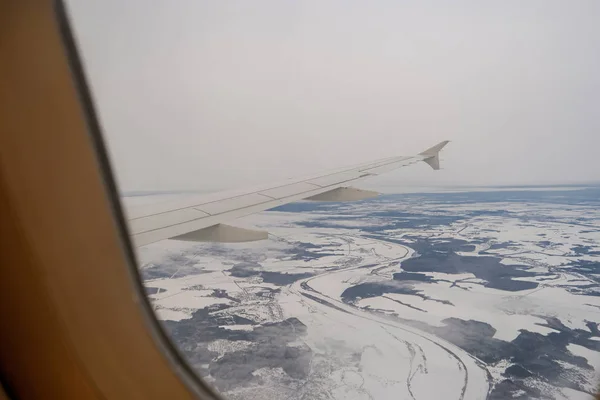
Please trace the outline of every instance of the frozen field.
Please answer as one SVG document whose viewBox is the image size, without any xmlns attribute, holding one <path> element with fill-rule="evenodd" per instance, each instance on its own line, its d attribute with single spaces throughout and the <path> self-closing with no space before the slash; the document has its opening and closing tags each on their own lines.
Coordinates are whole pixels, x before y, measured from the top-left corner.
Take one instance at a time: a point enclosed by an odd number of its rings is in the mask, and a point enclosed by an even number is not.
<svg viewBox="0 0 600 400">
<path fill-rule="evenodd" d="M 565 191 L 519 191 L 391 195 L 368 201 L 341 204 L 297 203 L 235 221 L 235 225 L 269 230 L 270 240 L 243 244 L 199 244 L 165 241 L 140 248 L 138 256 L 145 285 L 160 319 L 193 367 L 229 398 L 413 399 L 590 398 L 598 382 L 600 367 L 600 215 L 599 190 L 591 188 Z M 151 199 L 134 198 L 127 201 L 145 202 Z"/>
</svg>

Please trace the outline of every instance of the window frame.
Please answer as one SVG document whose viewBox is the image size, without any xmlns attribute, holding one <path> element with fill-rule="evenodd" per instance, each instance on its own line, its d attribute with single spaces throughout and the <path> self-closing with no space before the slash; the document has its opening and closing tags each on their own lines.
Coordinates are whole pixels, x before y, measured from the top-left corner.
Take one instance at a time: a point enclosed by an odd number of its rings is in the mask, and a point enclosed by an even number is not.
<svg viewBox="0 0 600 400">
<path fill-rule="evenodd" d="M 207 399 L 220 397 L 190 367 L 172 343 L 156 318 L 142 285 L 107 153 L 102 138 L 100 126 L 64 4 L 60 1 L 32 0 L 0 3 L 0 59 L 9 61 L 0 63 L 0 225 L 0 314 L 3 324 L 0 346 L 0 377 L 8 395 L 17 398 L 139 399 Z"/>
</svg>

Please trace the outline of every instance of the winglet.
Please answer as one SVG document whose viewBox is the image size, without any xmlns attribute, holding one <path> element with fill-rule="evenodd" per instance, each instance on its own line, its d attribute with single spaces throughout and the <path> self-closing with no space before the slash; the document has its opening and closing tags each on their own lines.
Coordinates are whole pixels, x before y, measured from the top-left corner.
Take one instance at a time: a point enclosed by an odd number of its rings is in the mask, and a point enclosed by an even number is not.
<svg viewBox="0 0 600 400">
<path fill-rule="evenodd" d="M 441 142 L 419 154 L 418 155 L 426 157 L 422 160 L 430 165 L 434 170 L 440 170 L 439 156 L 439 152 L 450 142 L 446 140 Z"/>
</svg>

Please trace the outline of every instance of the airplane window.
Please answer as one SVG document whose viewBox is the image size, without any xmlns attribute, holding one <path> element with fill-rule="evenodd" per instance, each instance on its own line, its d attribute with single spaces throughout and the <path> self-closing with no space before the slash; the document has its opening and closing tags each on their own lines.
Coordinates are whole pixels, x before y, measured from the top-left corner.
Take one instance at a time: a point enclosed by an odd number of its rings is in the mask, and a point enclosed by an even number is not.
<svg viewBox="0 0 600 400">
<path fill-rule="evenodd" d="M 600 375 L 600 167 L 596 153 L 600 145 L 597 105 L 600 101 L 600 33 L 597 23 L 600 1 L 409 2 L 300 1 L 150 2 L 134 1 L 67 2 L 122 197 L 146 292 L 166 333 L 198 374 L 226 398 L 349 399 L 590 399 L 596 391 Z"/>
</svg>

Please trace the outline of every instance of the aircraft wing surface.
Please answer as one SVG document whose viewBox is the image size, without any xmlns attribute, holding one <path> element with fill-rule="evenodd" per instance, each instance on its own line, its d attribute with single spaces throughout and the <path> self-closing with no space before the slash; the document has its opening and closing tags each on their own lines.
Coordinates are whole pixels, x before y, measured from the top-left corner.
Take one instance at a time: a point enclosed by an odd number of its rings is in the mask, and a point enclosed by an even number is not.
<svg viewBox="0 0 600 400">
<path fill-rule="evenodd" d="M 257 188 L 233 192 L 223 192 L 190 196 L 178 201 L 160 204 L 127 207 L 130 233 L 136 246 L 141 246 L 165 239 L 171 239 L 193 241 L 239 242 L 267 239 L 267 232 L 240 228 L 223 224 L 225 222 L 292 202 L 302 200 L 329 201 L 350 201 L 376 197 L 378 193 L 352 187 L 356 182 L 422 161 L 426 162 L 434 169 L 439 169 L 439 152 L 449 141 L 444 141 L 417 155 L 386 158 L 354 166 L 301 178 L 291 179 L 286 181 Z"/>
</svg>

